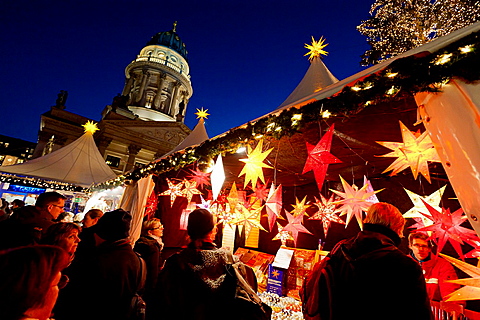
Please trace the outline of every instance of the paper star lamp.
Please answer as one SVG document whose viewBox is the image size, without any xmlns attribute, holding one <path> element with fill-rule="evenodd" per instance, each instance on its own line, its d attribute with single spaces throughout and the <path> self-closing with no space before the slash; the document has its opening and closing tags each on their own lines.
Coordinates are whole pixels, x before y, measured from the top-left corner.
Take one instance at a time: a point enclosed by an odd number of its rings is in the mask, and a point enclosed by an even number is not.
<svg viewBox="0 0 480 320">
<path fill-rule="evenodd" d="M 463 261 L 464 257 L 461 246 L 466 241 L 472 239 L 478 240 L 478 238 L 475 231 L 461 226 L 461 224 L 468 219 L 461 208 L 452 213 L 447 209 L 441 208 L 441 212 L 437 210 L 424 201 L 424 203 L 430 214 L 423 214 L 433 221 L 432 225 L 416 230 L 419 232 L 431 231 L 432 233 L 431 238 L 434 238 L 438 246 L 438 251 L 440 253 L 448 240 Z"/>
<path fill-rule="evenodd" d="M 309 218 L 309 220 L 319 220 L 322 222 L 324 234 L 324 238 L 326 239 L 328 232 L 332 222 L 336 222 L 342 224 L 346 224 L 340 217 L 335 214 L 337 206 L 334 201 L 334 197 L 333 193 L 330 198 L 326 199 L 321 193 L 320 195 L 320 200 L 315 197 L 315 201 L 313 204 L 317 206 L 318 210 L 314 215 Z"/>
<path fill-rule="evenodd" d="M 440 254 L 441 258 L 442 257 L 454 266 L 458 268 L 470 276 L 471 278 L 452 280 L 447 280 L 447 282 L 459 284 L 465 286 L 446 296 L 446 301 L 476 300 L 480 299 L 480 268 L 474 266 L 444 254 Z"/>
<path fill-rule="evenodd" d="M 201 109 L 198 109 L 197 107 L 197 112 L 194 114 L 197 115 L 197 119 L 207 119 L 207 118 L 210 114 L 207 113 L 208 109 L 204 110 L 203 106 Z"/>
<path fill-rule="evenodd" d="M 367 185 L 367 187 L 366 191 L 368 192 L 372 192 L 374 191 L 373 186 L 372 186 L 370 181 L 364 175 L 364 185 Z M 376 203 L 380 202 L 379 201 L 377 196 L 375 195 L 377 194 L 373 194 L 370 198 L 366 199 L 367 202 Z"/>
<path fill-rule="evenodd" d="M 291 232 L 289 231 L 284 230 L 284 228 L 278 223 L 277 222 L 278 233 L 271 239 L 274 240 L 281 240 L 282 246 L 285 246 L 287 241 L 290 240 L 294 241 L 295 240 L 293 237 Z"/>
<path fill-rule="evenodd" d="M 309 50 L 304 56 L 309 56 L 309 60 L 312 60 L 317 57 L 321 57 L 321 55 L 327 55 L 328 53 L 327 51 L 323 50 L 328 44 L 324 44 L 325 40 L 322 36 L 318 41 L 315 41 L 313 35 L 312 37 L 312 43 L 311 45 L 307 44 L 305 44 L 305 48 Z"/>
<path fill-rule="evenodd" d="M 96 124 L 97 123 L 95 123 L 91 121 L 87 121 L 84 125 L 81 125 L 84 127 L 84 131 L 85 133 L 89 133 L 93 135 L 97 130 L 99 130 Z"/>
<path fill-rule="evenodd" d="M 154 190 L 153 190 L 149 197 L 148 197 L 146 205 L 145 214 L 148 218 L 149 219 L 153 218 L 157 209 L 158 202 L 158 198 L 157 195 Z"/>
<path fill-rule="evenodd" d="M 223 184 L 225 180 L 225 174 L 223 164 L 222 156 L 218 154 L 217 160 L 215 164 L 211 173 L 211 177 L 212 191 L 213 200 L 216 200 L 222 188 Z"/>
<path fill-rule="evenodd" d="M 267 199 L 269 192 L 267 186 L 268 182 L 267 184 L 262 184 L 257 182 L 257 185 L 252 195 L 250 195 L 254 197 L 259 200 L 261 201 L 259 202 L 263 202 Z"/>
<path fill-rule="evenodd" d="M 446 185 L 431 194 L 427 196 L 421 196 L 409 190 L 404 189 L 407 194 L 414 205 L 414 206 L 405 213 L 403 215 L 404 218 L 420 218 L 423 223 L 423 226 L 429 226 L 434 222 L 426 216 L 421 213 L 423 212 L 428 213 L 428 210 L 424 204 L 424 201 L 437 210 L 441 210 L 439 205 L 444 192 L 446 187 Z"/>
<path fill-rule="evenodd" d="M 333 137 L 334 125 L 332 125 L 329 129 L 319 141 L 315 147 L 307 142 L 306 141 L 306 145 L 308 154 L 306 162 L 304 166 L 302 174 L 313 170 L 315 178 L 319 191 L 321 190 L 329 164 L 339 163 L 343 162 L 337 158 L 330 153 L 331 146 Z"/>
<path fill-rule="evenodd" d="M 245 227 L 245 236 L 247 239 L 249 235 L 252 228 L 257 228 L 266 231 L 260 223 L 261 212 L 264 206 L 262 206 L 253 210 L 250 210 L 243 205 L 239 205 L 239 209 L 236 213 L 236 217 L 231 223 L 239 226 L 240 231 Z"/>
<path fill-rule="evenodd" d="M 183 181 L 177 184 L 172 183 L 168 178 L 166 179 L 169 187 L 169 189 L 168 189 L 159 195 L 168 195 L 170 196 L 171 206 L 173 206 L 173 204 L 175 201 L 177 196 L 183 197 L 182 189 L 183 185 Z"/>
<path fill-rule="evenodd" d="M 298 198 L 294 199 L 296 200 L 296 204 L 291 206 L 294 208 L 291 212 L 293 215 L 295 217 L 299 215 L 306 215 L 306 210 L 311 206 L 307 204 L 306 203 L 306 195 L 299 203 Z"/>
<path fill-rule="evenodd" d="M 425 177 L 430 184 L 431 182 L 428 166 L 428 162 L 440 162 L 440 159 L 431 139 L 427 131 L 417 136 L 414 132 L 412 132 L 400 121 L 403 143 L 395 142 L 376 142 L 381 145 L 394 151 L 379 157 L 396 157 L 397 159 L 386 169 L 382 173 L 392 171 L 390 175 L 393 176 L 409 167 L 410 167 L 415 179 L 417 179 L 419 173 Z"/>
<path fill-rule="evenodd" d="M 247 146 L 247 159 L 239 159 L 246 164 L 240 173 L 239 177 L 245 174 L 244 188 L 250 181 L 252 185 L 256 185 L 258 179 L 265 183 L 263 172 L 263 168 L 272 168 L 271 166 L 264 163 L 263 162 L 273 149 L 272 148 L 264 152 L 262 151 L 263 147 L 263 140 L 260 140 L 254 150 L 251 149 L 250 145 Z"/>
<path fill-rule="evenodd" d="M 196 181 L 197 183 L 198 188 L 200 188 L 200 189 L 211 184 L 210 181 L 210 173 L 206 173 L 199 170 L 189 170 L 191 171 L 191 175 L 187 177 L 191 179 L 190 180 Z"/>
<path fill-rule="evenodd" d="M 205 200 L 202 195 L 200 195 L 201 201 L 201 203 L 196 205 L 198 208 L 210 210 L 211 204 L 212 204 L 212 200 Z"/>
<path fill-rule="evenodd" d="M 313 234 L 303 226 L 303 215 L 294 216 L 289 213 L 289 212 L 285 210 L 286 218 L 287 216 L 288 224 L 281 230 L 283 231 L 287 231 L 291 232 L 295 245 L 296 245 L 298 238 L 298 233 L 302 233 Z"/>
<path fill-rule="evenodd" d="M 276 221 L 276 219 L 280 216 L 282 207 L 282 185 L 279 185 L 276 189 L 274 184 L 272 183 L 268 197 L 265 205 L 268 219 L 269 227 L 270 231 L 272 231 L 273 226 Z"/>
<path fill-rule="evenodd" d="M 195 187 L 197 186 L 197 182 L 195 181 L 190 181 L 185 179 L 184 182 L 184 187 L 181 191 L 183 196 L 187 198 L 188 202 L 189 203 L 190 203 L 193 196 L 197 194 L 203 194 Z"/>
<path fill-rule="evenodd" d="M 230 209 L 230 211 L 234 212 L 239 202 L 239 197 L 237 189 L 236 184 L 237 183 L 233 182 L 229 193 L 227 197 L 227 199 Z"/>
<path fill-rule="evenodd" d="M 337 210 L 337 212 L 341 212 L 340 216 L 347 215 L 346 224 L 346 228 L 351 220 L 354 215 L 361 229 L 363 229 L 363 216 L 362 212 L 367 212 L 372 203 L 367 201 L 372 195 L 382 190 L 372 191 L 367 191 L 368 185 L 364 184 L 360 190 L 356 185 L 351 186 L 340 176 L 341 181 L 343 188 L 345 192 L 341 192 L 336 190 L 330 189 L 331 191 L 340 196 L 343 200 L 335 201 L 334 203 L 341 206 Z"/>
</svg>

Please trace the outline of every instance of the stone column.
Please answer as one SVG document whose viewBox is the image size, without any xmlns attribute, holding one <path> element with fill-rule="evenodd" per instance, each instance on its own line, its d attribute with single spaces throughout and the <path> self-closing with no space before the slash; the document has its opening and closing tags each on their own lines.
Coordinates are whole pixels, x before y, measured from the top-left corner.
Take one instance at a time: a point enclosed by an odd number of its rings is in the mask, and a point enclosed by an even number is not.
<svg viewBox="0 0 480 320">
<path fill-rule="evenodd" d="M 147 70 L 143 70 L 142 72 L 140 88 L 139 87 L 138 94 L 136 100 L 136 102 L 139 102 L 144 97 L 146 84 L 149 73 Z"/>
<path fill-rule="evenodd" d="M 134 78 L 132 74 L 130 73 L 125 85 L 124 89 L 122 93 L 123 96 L 125 96 L 129 94 L 131 90 L 134 80 Z"/>
<path fill-rule="evenodd" d="M 164 85 L 164 81 L 166 78 L 166 74 L 161 72 L 158 76 L 157 89 L 158 87 L 157 92 L 153 102 L 153 108 L 155 109 L 159 109 L 161 100 L 163 85 Z"/>
<path fill-rule="evenodd" d="M 180 82 L 176 82 L 173 86 L 173 91 L 169 107 L 168 111 L 168 115 L 172 116 L 172 118 L 175 114 L 176 109 L 177 105 L 176 102 L 178 94 L 178 91 L 181 84 Z"/>
<path fill-rule="evenodd" d="M 39 131 L 38 134 L 38 142 L 35 148 L 34 152 L 32 156 L 32 159 L 42 156 L 44 150 L 46 145 L 53 134 L 49 132 L 43 131 Z"/>
<path fill-rule="evenodd" d="M 98 149 L 101 155 L 105 158 L 105 153 L 107 148 L 112 141 L 113 139 L 108 137 L 102 136 L 96 141 L 96 142 Z"/>
<path fill-rule="evenodd" d="M 127 163 L 125 168 L 125 172 L 127 172 L 131 169 L 132 169 L 135 164 L 136 155 L 138 154 L 141 149 L 141 147 L 133 144 L 130 144 L 128 147 L 128 158 Z"/>
</svg>

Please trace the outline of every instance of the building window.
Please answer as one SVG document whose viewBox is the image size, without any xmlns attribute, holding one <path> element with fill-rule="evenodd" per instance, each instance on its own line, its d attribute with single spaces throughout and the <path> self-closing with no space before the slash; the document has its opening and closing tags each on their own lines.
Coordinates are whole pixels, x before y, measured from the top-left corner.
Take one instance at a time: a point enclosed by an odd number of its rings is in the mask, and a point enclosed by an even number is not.
<svg viewBox="0 0 480 320">
<path fill-rule="evenodd" d="M 106 164 L 110 166 L 111 167 L 118 168 L 120 164 L 120 160 L 122 160 L 118 157 L 112 156 L 111 155 L 107 155 L 106 160 Z"/>
</svg>

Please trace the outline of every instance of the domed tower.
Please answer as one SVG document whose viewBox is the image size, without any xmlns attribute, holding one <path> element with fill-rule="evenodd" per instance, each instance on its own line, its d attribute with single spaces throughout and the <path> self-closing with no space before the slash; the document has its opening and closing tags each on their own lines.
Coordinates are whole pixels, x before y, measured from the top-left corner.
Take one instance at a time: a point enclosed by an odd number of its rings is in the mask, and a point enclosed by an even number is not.
<svg viewBox="0 0 480 320">
<path fill-rule="evenodd" d="M 183 122 L 188 102 L 193 93 L 190 78 L 186 47 L 176 32 L 176 21 L 172 30 L 158 33 L 152 37 L 134 61 L 125 68 L 126 83 L 122 93 L 123 105 L 142 120 L 163 121 L 172 121 Z"/>
</svg>

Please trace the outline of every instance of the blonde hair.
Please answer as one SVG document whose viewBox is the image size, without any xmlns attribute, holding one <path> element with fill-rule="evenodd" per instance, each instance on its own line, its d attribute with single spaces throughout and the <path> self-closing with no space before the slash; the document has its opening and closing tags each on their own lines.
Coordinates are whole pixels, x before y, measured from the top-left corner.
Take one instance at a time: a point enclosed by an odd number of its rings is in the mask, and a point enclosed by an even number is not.
<svg viewBox="0 0 480 320">
<path fill-rule="evenodd" d="M 148 231 L 152 230 L 162 225 L 160 219 L 156 218 L 152 218 L 152 219 L 144 221 L 142 225 L 142 229 L 141 234 L 143 236 L 147 236 L 149 235 Z"/>
<path fill-rule="evenodd" d="M 403 231 L 405 224 L 405 219 L 398 209 L 394 206 L 390 204 L 381 202 L 373 204 L 368 210 L 366 217 L 363 222 L 372 224 L 381 225 L 389 228 L 395 232 L 401 237 L 403 236 Z"/>
</svg>

